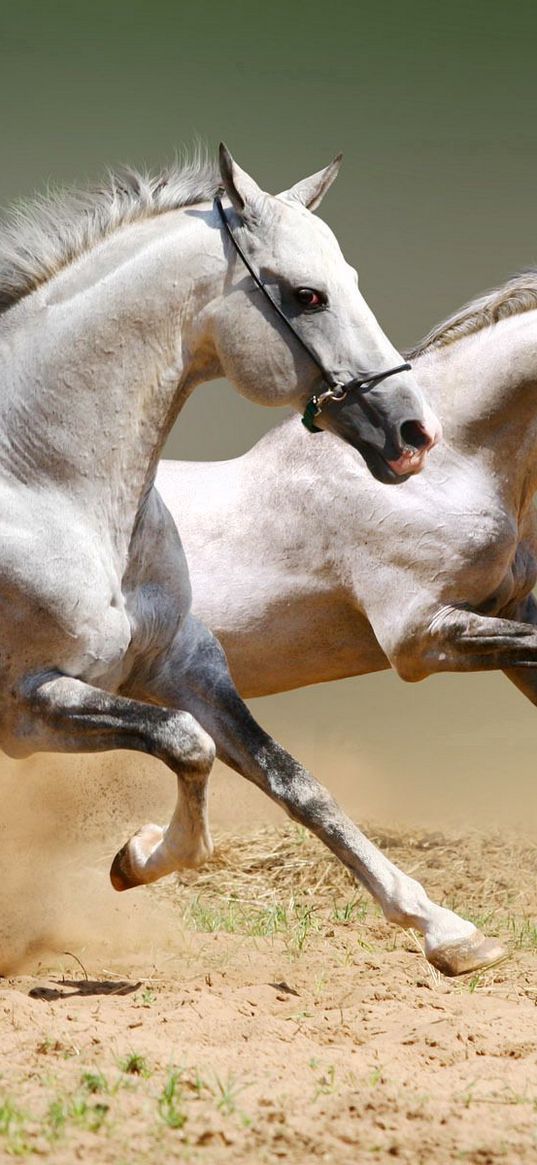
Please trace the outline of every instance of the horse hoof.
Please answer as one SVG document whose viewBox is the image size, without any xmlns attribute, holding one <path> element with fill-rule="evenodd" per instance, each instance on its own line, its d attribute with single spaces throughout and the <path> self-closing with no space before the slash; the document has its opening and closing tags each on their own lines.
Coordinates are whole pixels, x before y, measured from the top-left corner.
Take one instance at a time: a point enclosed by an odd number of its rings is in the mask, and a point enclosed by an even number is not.
<svg viewBox="0 0 537 1165">
<path fill-rule="evenodd" d="M 113 861 L 110 871 L 110 878 L 113 888 L 119 892 L 132 888 L 140 884 L 139 879 L 136 878 L 133 872 L 130 857 L 129 841 L 118 852 Z"/>
<path fill-rule="evenodd" d="M 150 860 L 155 851 L 161 845 L 165 829 L 157 825 L 150 823 L 141 827 L 116 854 L 110 870 L 110 877 L 113 887 L 120 892 L 156 880 L 164 871 L 158 869 Z"/>
<path fill-rule="evenodd" d="M 448 977 L 453 977 L 473 972 L 482 971 L 494 966 L 509 957 L 509 953 L 497 939 L 486 938 L 478 929 L 466 938 L 454 943 L 450 943 L 437 948 L 428 953 L 428 960 L 435 968 Z"/>
</svg>

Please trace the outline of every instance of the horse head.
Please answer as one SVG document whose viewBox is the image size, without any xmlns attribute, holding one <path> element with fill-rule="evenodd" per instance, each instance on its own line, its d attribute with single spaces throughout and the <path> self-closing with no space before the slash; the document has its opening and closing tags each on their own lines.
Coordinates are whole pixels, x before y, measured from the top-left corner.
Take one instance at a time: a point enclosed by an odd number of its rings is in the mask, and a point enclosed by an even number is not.
<svg viewBox="0 0 537 1165">
<path fill-rule="evenodd" d="M 356 271 L 347 263 L 330 228 L 313 213 L 337 175 L 341 157 L 336 157 L 327 167 L 274 197 L 264 191 L 233 159 L 225 146 L 220 147 L 221 178 L 230 204 L 215 222 L 233 242 L 225 248 L 229 267 L 221 300 L 212 313 L 213 339 L 223 371 L 243 395 L 255 402 L 272 405 L 289 405 L 304 414 L 311 430 L 328 429 L 360 451 L 373 475 L 384 482 L 397 481 L 423 468 L 428 450 L 440 439 L 440 425 L 419 389 L 410 369 L 388 340 L 360 292 Z"/>
</svg>

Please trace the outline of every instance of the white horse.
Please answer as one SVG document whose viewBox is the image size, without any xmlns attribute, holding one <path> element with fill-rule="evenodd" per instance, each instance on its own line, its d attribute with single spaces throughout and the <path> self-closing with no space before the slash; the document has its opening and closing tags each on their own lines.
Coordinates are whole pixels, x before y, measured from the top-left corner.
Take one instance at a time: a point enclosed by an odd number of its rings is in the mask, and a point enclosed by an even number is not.
<svg viewBox="0 0 537 1165">
<path fill-rule="evenodd" d="M 358 455 L 326 434 L 308 442 L 294 418 L 269 433 L 243 457 L 213 464 L 162 462 L 157 475 L 157 488 L 175 518 L 186 500 L 188 513 L 181 532 L 191 566 L 195 612 L 222 641 L 235 682 L 243 696 L 257 696 L 392 667 L 404 680 L 415 681 L 439 671 L 504 670 L 520 690 L 537 703 L 537 606 L 531 593 L 537 579 L 537 529 L 533 497 L 537 487 L 537 275 L 529 272 L 474 301 L 433 330 L 410 355 L 420 383 L 442 422 L 444 437 L 421 475 L 394 491 L 374 482 Z"/>
<path fill-rule="evenodd" d="M 129 173 L 97 193 L 49 198 L 21 212 L 0 233 L 0 516 L 0 744 L 10 756 L 25 756 L 39 750 L 94 751 L 123 748 L 141 750 L 161 758 L 178 777 L 178 807 L 169 829 L 146 826 L 115 858 L 111 878 L 118 889 L 150 881 L 182 865 L 200 863 L 212 850 L 206 819 L 206 785 L 214 754 L 213 739 L 175 697 L 174 676 L 196 655 L 203 688 L 225 686 L 231 739 L 240 735 L 249 775 L 302 818 L 314 816 L 319 829 L 330 828 L 333 803 L 326 792 L 250 720 L 218 657 L 221 676 L 215 672 L 213 647 L 202 664 L 198 630 L 189 623 L 190 588 L 185 558 L 175 527 L 152 484 L 162 443 L 186 398 L 200 382 L 226 374 L 242 394 L 264 405 L 288 404 L 363 451 L 375 475 L 392 482 L 420 471 L 440 430 L 409 370 L 387 340 L 358 291 L 356 278 L 328 228 L 311 214 L 337 173 L 338 161 L 276 198 L 265 194 L 222 147 L 219 170 L 201 163 L 152 181 Z M 442 911 L 429 927 L 430 950 L 461 938 L 459 920 Z M 351 834 L 338 834 L 337 850 L 344 860 L 351 847 Z M 228 198 L 225 209 L 215 196 L 223 183 Z"/>
<path fill-rule="evenodd" d="M 531 593 L 537 578 L 537 529 L 533 498 L 537 485 L 537 275 L 528 273 L 472 303 L 434 330 L 412 354 L 418 378 L 440 417 L 445 436 L 421 474 L 396 491 L 375 483 L 354 451 L 341 448 L 328 433 L 309 443 L 294 418 L 270 433 L 242 458 L 215 464 L 163 462 L 157 474 L 157 486 L 174 518 L 188 510 L 181 529 L 192 569 L 194 610 L 222 641 L 234 680 L 243 696 L 256 696 L 392 667 L 406 680 L 419 680 L 435 672 L 501 669 L 532 702 L 537 704 L 537 605 Z M 389 916 L 408 926 L 409 898 L 416 893 L 389 863 L 378 867 L 375 885 L 359 867 L 362 851 L 345 860 L 372 891 Z M 245 756 L 232 747 L 216 705 L 209 722 L 201 689 L 191 707 L 211 728 L 219 754 L 244 771 Z M 435 964 L 453 973 L 436 951 Z M 319 834 L 314 822 L 301 819 Z M 338 852 L 329 835 L 323 839 Z"/>
</svg>

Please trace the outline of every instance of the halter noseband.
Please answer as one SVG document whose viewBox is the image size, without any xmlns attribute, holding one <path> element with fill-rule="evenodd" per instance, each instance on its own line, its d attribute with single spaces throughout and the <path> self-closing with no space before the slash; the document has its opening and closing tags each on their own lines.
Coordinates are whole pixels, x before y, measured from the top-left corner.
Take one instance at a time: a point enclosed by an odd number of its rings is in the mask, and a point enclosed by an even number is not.
<svg viewBox="0 0 537 1165">
<path fill-rule="evenodd" d="M 301 336 L 256 272 L 236 238 L 226 216 L 220 197 L 216 196 L 214 203 L 224 228 L 234 247 L 255 283 L 279 317 L 291 332 L 298 343 L 320 370 L 324 383 L 329 386 L 325 391 L 312 396 L 307 404 L 301 421 L 311 433 L 323 431 L 315 424 L 315 419 L 321 412 L 323 405 L 330 400 L 343 401 L 350 391 L 358 390 L 365 392 L 391 376 L 411 369 L 411 365 L 407 362 L 384 372 L 372 373 L 365 373 L 343 384 L 339 383 L 331 373 L 327 372 L 317 355 Z"/>
</svg>

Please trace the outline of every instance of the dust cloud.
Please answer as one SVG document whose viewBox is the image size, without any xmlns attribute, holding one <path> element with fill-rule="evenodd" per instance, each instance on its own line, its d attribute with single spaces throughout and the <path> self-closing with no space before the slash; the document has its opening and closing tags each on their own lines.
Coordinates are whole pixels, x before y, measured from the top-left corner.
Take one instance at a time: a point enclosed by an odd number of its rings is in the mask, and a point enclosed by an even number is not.
<svg viewBox="0 0 537 1165">
<path fill-rule="evenodd" d="M 521 836 L 537 837 L 537 798 L 534 781 L 535 710 L 502 676 L 452 676 L 415 686 L 403 685 L 394 675 L 384 674 L 251 702 L 262 724 L 325 784 L 358 824 L 389 828 L 421 826 L 439 830 L 520 830 Z M 148 967 L 183 949 L 186 939 L 172 897 L 142 888 L 118 895 L 109 884 L 108 870 L 115 852 L 135 829 L 147 821 L 167 822 L 175 801 L 175 779 L 162 763 L 142 755 L 120 752 L 96 756 L 37 756 L 23 763 L 0 759 L 0 778 L 3 794 L 0 818 L 0 974 L 20 972 L 39 958 L 70 951 L 96 970 L 122 958 L 130 967 L 141 961 Z M 210 819 L 214 830 L 240 834 L 284 820 L 282 812 L 255 788 L 217 762 L 211 778 Z"/>
<path fill-rule="evenodd" d="M 118 753 L 102 757 L 39 756 L 23 762 L 0 761 L 0 776 L 3 793 L 0 826 L 0 976 L 35 968 L 38 961 L 70 951 L 95 971 L 124 956 L 130 966 L 138 961 L 149 967 L 175 948 L 181 939 L 177 918 L 166 904 L 143 888 L 119 896 L 110 885 L 108 871 L 113 855 L 135 827 L 147 819 L 166 820 L 173 797 L 173 783 L 163 767 L 144 757 L 133 761 Z"/>
</svg>

